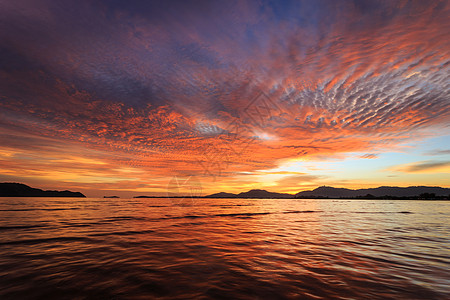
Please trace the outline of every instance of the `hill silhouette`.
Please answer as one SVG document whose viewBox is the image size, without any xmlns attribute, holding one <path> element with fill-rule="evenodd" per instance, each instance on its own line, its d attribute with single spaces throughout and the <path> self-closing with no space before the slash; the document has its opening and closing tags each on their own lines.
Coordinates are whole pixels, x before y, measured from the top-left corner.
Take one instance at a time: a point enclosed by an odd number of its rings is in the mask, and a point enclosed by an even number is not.
<svg viewBox="0 0 450 300">
<path fill-rule="evenodd" d="M 259 198 L 261 199 L 266 198 L 278 199 L 301 198 L 366 198 L 370 199 L 375 198 L 406 198 L 423 199 L 446 198 L 450 196 L 450 188 L 420 186 L 402 187 L 392 187 L 384 186 L 375 188 L 359 189 L 336 188 L 327 186 L 323 186 L 312 190 L 300 192 L 294 195 L 285 193 L 277 193 L 259 189 L 254 189 L 246 192 L 242 192 L 238 194 L 222 192 L 217 193 L 206 196 L 203 198 Z"/>
<path fill-rule="evenodd" d="M 79 192 L 72 192 L 67 190 L 63 191 L 49 190 L 43 190 L 35 188 L 30 187 L 24 184 L 18 183 L 0 183 L 0 197 L 87 197 Z"/>
<path fill-rule="evenodd" d="M 293 198 L 293 195 L 285 193 L 277 193 L 259 189 L 253 189 L 247 192 L 244 192 L 237 194 L 238 199 L 239 198 L 269 198 L 282 199 Z"/>
<path fill-rule="evenodd" d="M 410 197 L 419 196 L 423 194 L 433 194 L 436 196 L 446 196 L 450 195 L 450 188 L 420 186 L 400 187 L 381 186 L 383 187 L 363 189 L 355 189 L 357 190 L 342 188 L 337 188 L 326 186 L 322 186 L 313 190 L 300 192 L 295 195 L 296 198 L 320 197 L 337 198 L 342 198 L 346 197 L 353 198 L 369 196 L 378 197 Z"/>
<path fill-rule="evenodd" d="M 237 194 L 222 192 L 218 192 L 220 193 L 217 193 L 206 196 L 204 197 L 211 198 L 236 198 L 237 196 Z"/>
<path fill-rule="evenodd" d="M 253 189 L 251 190 L 246 192 L 242 192 L 238 194 L 229 193 L 223 192 L 212 194 L 204 197 L 207 198 L 259 198 L 272 199 L 270 198 L 277 199 L 290 198 L 294 198 L 294 195 L 291 194 L 281 193 L 270 192 L 265 190 L 259 189 Z"/>
</svg>

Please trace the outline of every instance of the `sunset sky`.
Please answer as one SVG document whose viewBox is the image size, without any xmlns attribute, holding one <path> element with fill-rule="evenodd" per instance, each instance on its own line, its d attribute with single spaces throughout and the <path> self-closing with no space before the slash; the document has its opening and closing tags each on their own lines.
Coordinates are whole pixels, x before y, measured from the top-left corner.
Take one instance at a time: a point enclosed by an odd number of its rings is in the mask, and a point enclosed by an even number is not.
<svg viewBox="0 0 450 300">
<path fill-rule="evenodd" d="M 80 191 L 91 197 L 104 196 L 166 195 L 176 177 L 180 184 L 179 193 L 189 193 L 189 184 L 182 183 L 189 178 L 205 194 L 222 191 L 239 192 L 255 188 L 294 193 L 324 185 L 351 188 L 422 185 L 450 187 L 450 2 L 444 1 L 174 1 L 4 0 L 0 5 L 0 182 L 21 182 L 37 188 Z"/>
</svg>

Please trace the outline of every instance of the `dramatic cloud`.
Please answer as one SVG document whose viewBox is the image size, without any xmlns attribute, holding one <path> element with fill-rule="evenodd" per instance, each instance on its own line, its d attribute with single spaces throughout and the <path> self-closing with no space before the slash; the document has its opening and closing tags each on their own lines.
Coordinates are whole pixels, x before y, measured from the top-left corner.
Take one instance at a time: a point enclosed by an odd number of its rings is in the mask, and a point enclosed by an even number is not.
<svg viewBox="0 0 450 300">
<path fill-rule="evenodd" d="M 360 158 L 377 158 L 376 153 L 390 149 L 401 143 L 447 127 L 450 120 L 450 83 L 448 76 L 450 69 L 450 4 L 446 1 L 295 1 L 280 2 L 232 1 L 222 2 L 200 1 L 109 1 L 96 3 L 91 1 L 21 1 L 0 2 L 1 25 L 0 34 L 0 160 L 4 175 L 35 179 L 43 176 L 90 184 L 130 182 L 129 188 L 140 188 L 141 184 L 156 185 L 173 175 L 196 175 L 215 180 L 240 174 L 275 168 L 283 161 L 300 158 L 305 160 L 354 152 L 368 153 Z M 132 173 L 116 171 L 132 168 Z"/>
</svg>

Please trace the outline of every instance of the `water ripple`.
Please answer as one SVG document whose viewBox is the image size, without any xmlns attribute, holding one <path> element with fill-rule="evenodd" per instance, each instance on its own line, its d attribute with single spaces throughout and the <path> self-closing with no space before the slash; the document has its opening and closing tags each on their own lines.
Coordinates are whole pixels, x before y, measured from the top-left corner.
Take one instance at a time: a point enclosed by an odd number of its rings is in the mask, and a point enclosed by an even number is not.
<svg viewBox="0 0 450 300">
<path fill-rule="evenodd" d="M 195 206 L 179 207 L 167 205 L 167 199 L 123 199 L 113 202 L 82 199 L 75 206 L 72 200 L 21 199 L 21 204 L 0 199 L 0 299 L 268 299 L 450 299 L 450 256 L 448 252 L 450 207 L 448 202 L 435 203 L 407 201 L 395 202 L 323 200 L 296 200 L 218 199 L 198 200 Z"/>
</svg>

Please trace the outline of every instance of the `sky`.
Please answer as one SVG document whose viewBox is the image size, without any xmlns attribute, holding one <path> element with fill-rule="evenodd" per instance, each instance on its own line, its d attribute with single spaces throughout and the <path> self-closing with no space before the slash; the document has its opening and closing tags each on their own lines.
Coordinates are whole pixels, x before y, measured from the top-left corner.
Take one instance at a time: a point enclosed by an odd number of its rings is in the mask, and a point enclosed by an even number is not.
<svg viewBox="0 0 450 300">
<path fill-rule="evenodd" d="M 450 187 L 450 1 L 325 1 L 104 1 L 2 0 L 0 6 L 0 182 L 22 182 L 37 188 L 80 191 L 91 197 L 182 194 L 203 195 L 218 192 L 240 192 L 255 188 L 294 193 L 324 185 L 349 188 L 422 185 Z"/>
</svg>

